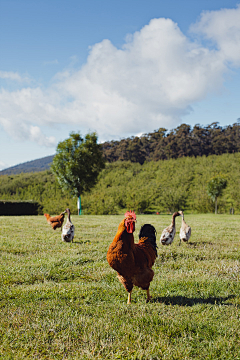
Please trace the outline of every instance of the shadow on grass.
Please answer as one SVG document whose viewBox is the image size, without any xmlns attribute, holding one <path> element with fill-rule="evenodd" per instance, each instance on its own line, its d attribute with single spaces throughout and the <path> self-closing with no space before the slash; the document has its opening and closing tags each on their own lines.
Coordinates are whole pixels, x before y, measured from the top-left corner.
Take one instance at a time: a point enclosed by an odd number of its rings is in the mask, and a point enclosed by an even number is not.
<svg viewBox="0 0 240 360">
<path fill-rule="evenodd" d="M 91 240 L 82 240 L 76 241 L 74 239 L 72 243 L 81 244 L 90 244 L 91 242 Z"/>
<path fill-rule="evenodd" d="M 215 245 L 211 242 L 203 241 L 202 242 L 200 241 L 198 242 L 187 242 L 188 245 L 194 247 L 199 247 L 199 246 L 201 247 L 207 245 Z"/>
<path fill-rule="evenodd" d="M 235 298 L 235 295 L 230 295 L 226 297 L 210 297 L 205 299 L 203 298 L 190 298 L 182 296 L 158 297 L 152 298 L 151 301 L 153 303 L 163 303 L 167 305 L 174 305 L 189 306 L 193 306 L 199 304 L 206 304 L 227 305 L 233 305 L 233 303 L 227 303 L 225 302 L 229 300 Z M 237 303 L 236 306 L 238 307 Z"/>
</svg>

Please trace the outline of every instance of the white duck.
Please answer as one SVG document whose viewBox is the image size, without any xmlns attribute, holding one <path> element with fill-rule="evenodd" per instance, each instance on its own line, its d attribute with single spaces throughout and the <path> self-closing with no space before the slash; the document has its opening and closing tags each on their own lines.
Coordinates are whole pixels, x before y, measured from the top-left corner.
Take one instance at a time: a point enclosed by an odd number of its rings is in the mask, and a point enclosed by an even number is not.
<svg viewBox="0 0 240 360">
<path fill-rule="evenodd" d="M 160 238 L 160 243 L 163 245 L 168 245 L 172 243 L 174 239 L 176 231 L 175 222 L 175 217 L 180 215 L 180 213 L 178 212 L 174 212 L 172 216 L 172 222 L 168 227 L 164 229 Z"/>
<path fill-rule="evenodd" d="M 182 240 L 184 242 L 188 242 L 188 241 L 191 235 L 191 227 L 187 225 L 184 219 L 184 216 L 183 211 L 179 211 L 179 212 L 182 217 L 182 226 L 181 226 L 179 235 L 180 237 L 180 241 L 179 245 L 180 245 Z"/>
<path fill-rule="evenodd" d="M 63 226 L 62 233 L 62 240 L 66 242 L 71 242 L 73 241 L 75 228 L 70 219 L 70 210 L 68 207 L 65 211 L 68 215 L 66 224 Z"/>
</svg>

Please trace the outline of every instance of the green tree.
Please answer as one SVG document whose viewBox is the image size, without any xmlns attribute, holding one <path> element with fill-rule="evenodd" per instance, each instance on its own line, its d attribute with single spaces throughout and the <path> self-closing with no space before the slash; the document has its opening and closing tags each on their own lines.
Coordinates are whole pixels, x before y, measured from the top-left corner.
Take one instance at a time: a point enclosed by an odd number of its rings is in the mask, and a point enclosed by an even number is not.
<svg viewBox="0 0 240 360">
<path fill-rule="evenodd" d="M 102 146 L 97 144 L 97 137 L 96 133 L 87 134 L 83 139 L 79 133 L 71 132 L 69 138 L 63 141 L 58 144 L 51 168 L 57 179 L 62 189 L 69 192 L 73 196 L 80 197 L 84 192 L 88 192 L 96 184 L 98 175 L 105 165 L 105 162 L 102 155 Z"/>
<path fill-rule="evenodd" d="M 208 182 L 207 187 L 207 191 L 208 195 L 215 203 L 215 214 L 217 214 L 217 201 L 218 197 L 222 196 L 223 191 L 226 187 L 227 185 L 227 181 L 226 179 L 219 176 L 215 176 L 217 177 L 214 177 Z"/>
</svg>

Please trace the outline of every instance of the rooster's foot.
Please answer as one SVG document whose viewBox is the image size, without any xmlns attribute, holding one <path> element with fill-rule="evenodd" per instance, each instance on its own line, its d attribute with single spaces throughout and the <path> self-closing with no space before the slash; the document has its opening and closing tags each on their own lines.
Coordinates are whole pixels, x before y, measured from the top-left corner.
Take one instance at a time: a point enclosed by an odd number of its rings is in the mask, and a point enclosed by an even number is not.
<svg viewBox="0 0 240 360">
<path fill-rule="evenodd" d="M 132 291 L 128 293 L 128 299 L 127 304 L 131 304 L 131 295 Z"/>
<path fill-rule="evenodd" d="M 147 291 L 147 298 L 146 302 L 148 303 L 151 299 L 152 297 L 150 295 L 149 288 Z"/>
</svg>

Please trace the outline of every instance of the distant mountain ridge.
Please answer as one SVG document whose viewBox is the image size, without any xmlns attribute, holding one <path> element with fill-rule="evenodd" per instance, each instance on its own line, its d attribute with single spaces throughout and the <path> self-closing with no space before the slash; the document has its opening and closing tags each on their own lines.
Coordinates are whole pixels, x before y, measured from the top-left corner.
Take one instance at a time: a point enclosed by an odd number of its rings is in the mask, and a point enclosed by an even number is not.
<svg viewBox="0 0 240 360">
<path fill-rule="evenodd" d="M 42 171 L 50 169 L 53 159 L 55 155 L 51 155 L 46 157 L 26 162 L 0 171 L 0 175 L 11 175 L 23 173 L 36 172 Z"/>
</svg>

